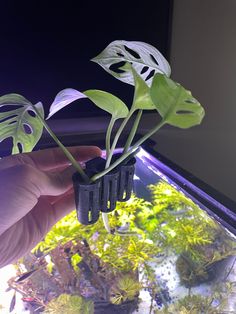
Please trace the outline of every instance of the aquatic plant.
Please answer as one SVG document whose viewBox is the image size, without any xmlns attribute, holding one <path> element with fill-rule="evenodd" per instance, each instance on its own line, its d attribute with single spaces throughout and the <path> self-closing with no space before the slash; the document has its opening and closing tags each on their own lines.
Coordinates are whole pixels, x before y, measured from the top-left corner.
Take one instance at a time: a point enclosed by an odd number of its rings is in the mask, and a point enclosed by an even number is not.
<svg viewBox="0 0 236 314">
<path fill-rule="evenodd" d="M 228 305 L 231 299 L 234 295 L 236 291 L 235 289 L 236 287 L 235 282 L 230 282 L 225 278 L 220 282 L 216 282 L 211 288 L 211 294 L 207 295 L 192 294 L 190 290 L 188 295 L 180 299 L 174 303 L 166 307 L 159 309 L 155 309 L 154 313 L 157 314 L 212 314 L 235 313 L 228 310 Z M 236 303 L 233 309 L 235 310 Z"/>
<path fill-rule="evenodd" d="M 221 312 L 216 309 L 217 308 L 211 306 L 209 298 L 199 295 L 191 295 L 185 297 L 174 304 L 169 306 L 169 307 L 162 310 L 155 310 L 155 314 L 206 314 L 204 313 L 211 314 L 221 314 Z"/>
<path fill-rule="evenodd" d="M 127 203 L 120 202 L 117 207 L 117 211 L 110 214 L 111 227 L 119 227 L 121 234 L 123 229 L 129 228 L 129 235 L 107 234 L 101 219 L 101 217 L 96 225 L 84 226 L 77 221 L 75 210 L 56 224 L 34 250 L 34 255 L 24 257 L 23 264 L 32 270 L 33 264 L 35 271 L 31 271 L 23 274 L 23 281 L 14 282 L 13 287 L 20 286 L 26 294 L 30 292 L 30 287 L 35 286 L 34 295 L 40 305 L 46 306 L 41 301 L 44 289 L 40 286 L 45 286 L 50 285 L 50 298 L 55 299 L 61 294 L 73 294 L 80 295 L 96 300 L 104 300 L 117 305 L 124 304 L 128 301 L 132 301 L 137 302 L 137 297 L 142 287 L 150 284 L 152 278 L 148 278 L 148 274 L 140 281 L 137 274 L 158 254 L 159 248 L 153 242 L 146 238 L 145 233 L 135 225 L 135 213 L 137 210 L 150 205 L 149 203 L 132 195 L 132 197 Z M 44 271 L 44 279 L 40 281 L 40 277 Z M 37 264 L 39 265 L 38 269 L 40 276 L 37 276 Z M 30 263 L 26 262 L 28 257 Z"/>
<path fill-rule="evenodd" d="M 112 212 L 109 216 L 110 224 L 112 229 L 115 227 L 119 228 L 121 234 L 107 234 L 101 219 L 94 225 L 84 226 L 77 221 L 76 216 L 76 212 L 74 211 L 65 217 L 55 225 L 51 229 L 42 242 L 37 245 L 34 251 L 40 250 L 45 254 L 56 248 L 59 244 L 62 245 L 71 241 L 76 243 L 85 239 L 90 247 L 93 254 L 95 254 L 105 262 L 110 264 L 116 269 L 123 271 L 129 271 L 141 266 L 143 262 L 148 261 L 160 251 L 159 249 L 153 242 L 146 238 L 144 231 L 135 225 L 135 212 L 139 209 L 145 208 L 149 203 L 133 196 L 127 203 L 118 202 L 116 212 Z M 122 232 L 126 228 L 129 229 L 128 235 L 127 231 L 123 237 Z"/>
<path fill-rule="evenodd" d="M 132 300 L 136 297 L 138 297 L 140 289 L 142 288 L 142 286 L 138 280 L 128 275 L 125 275 L 117 281 L 117 283 L 111 287 L 110 295 L 110 299 L 111 303 L 116 304 L 120 304 L 128 300 Z"/>
<path fill-rule="evenodd" d="M 145 230 L 150 238 L 162 244 L 163 246 L 172 248 L 177 254 L 187 251 L 195 255 L 195 250 L 191 249 L 197 245 L 204 245 L 212 242 L 217 229 L 217 224 L 206 214 L 189 198 L 176 188 L 165 182 L 162 181 L 155 185 L 151 185 L 148 187 L 151 191 L 152 195 L 152 207 L 145 211 L 138 213 L 137 224 Z"/>
<path fill-rule="evenodd" d="M 86 300 L 80 296 L 64 294 L 61 294 L 58 298 L 54 299 L 47 304 L 44 311 L 45 314 L 65 314 L 63 313 L 72 314 L 89 314 L 93 313 L 94 305 L 93 307 L 93 302 L 91 301 Z"/>
<path fill-rule="evenodd" d="M 148 186 L 152 194 L 152 206 L 147 206 L 137 213 L 136 223 L 141 229 L 145 230 L 147 237 L 153 240 L 164 251 L 171 251 L 178 255 L 176 263 L 176 268 L 179 275 L 181 283 L 187 287 L 195 286 L 214 279 L 216 275 L 216 270 L 220 262 L 236 254 L 236 246 L 235 242 L 226 230 L 225 230 L 208 215 L 202 210 L 189 198 L 176 188 L 161 180 L 158 184 Z"/>
</svg>

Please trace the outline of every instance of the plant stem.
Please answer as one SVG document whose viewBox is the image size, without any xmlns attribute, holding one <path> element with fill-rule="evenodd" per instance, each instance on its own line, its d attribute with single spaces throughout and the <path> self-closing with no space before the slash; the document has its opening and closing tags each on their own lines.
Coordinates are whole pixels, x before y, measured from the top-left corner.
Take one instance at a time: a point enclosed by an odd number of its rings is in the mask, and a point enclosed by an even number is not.
<svg viewBox="0 0 236 314">
<path fill-rule="evenodd" d="M 128 121 L 134 112 L 135 111 L 131 109 L 129 112 L 129 113 L 125 119 L 123 120 L 117 132 L 116 133 L 116 134 L 111 147 L 109 156 L 108 156 L 106 164 L 106 168 L 110 166 L 110 164 L 114 150 L 115 150 L 118 140 L 122 132 Z"/>
<path fill-rule="evenodd" d="M 107 232 L 111 234 L 111 229 L 109 223 L 108 214 L 107 213 L 103 213 L 102 211 L 102 218 L 104 226 Z"/>
<path fill-rule="evenodd" d="M 66 156 L 70 161 L 71 163 L 80 174 L 82 178 L 83 178 L 85 182 L 89 182 L 90 180 L 88 176 L 85 173 L 80 165 L 74 158 L 72 155 L 66 148 L 59 140 L 47 124 L 44 119 L 41 115 L 37 108 L 34 105 L 33 107 L 34 111 L 36 112 L 38 117 L 40 121 L 43 125 L 47 131 L 57 144 L 63 151 Z"/>
<path fill-rule="evenodd" d="M 111 134 L 115 121 L 115 119 L 111 118 L 106 134 L 106 155 L 108 156 L 110 155 L 110 151 L 111 147 L 110 148 L 111 142 Z"/>
<path fill-rule="evenodd" d="M 116 147 L 116 145 L 121 134 L 130 117 L 131 117 L 134 111 L 135 110 L 130 110 L 129 114 L 128 115 L 122 122 L 116 134 L 111 147 L 110 146 L 110 141 L 111 131 L 115 121 L 112 118 L 111 120 L 107 131 L 106 142 L 106 146 L 107 158 L 104 172 L 110 165 L 113 153 Z M 109 234 L 110 232 L 111 234 L 111 229 L 110 227 L 107 213 L 102 213 L 102 217 L 105 228 Z M 104 174 L 105 175 L 107 172 L 104 173 Z M 96 177 L 97 175 L 93 176 Z"/>
<path fill-rule="evenodd" d="M 165 123 L 165 122 L 163 119 L 159 124 L 152 129 L 140 139 L 131 147 L 129 151 L 124 154 L 118 159 L 110 166 L 101 172 L 95 175 L 90 179 L 92 182 L 95 181 L 116 167 L 124 160 L 135 151 L 138 147 L 150 137 L 158 131 Z"/>
<path fill-rule="evenodd" d="M 112 151 L 110 145 L 111 139 L 111 135 L 112 129 L 114 125 L 115 121 L 115 119 L 111 118 L 107 131 L 106 136 L 106 157 L 107 161 L 106 163 L 105 170 L 109 165 L 112 157 L 112 153 L 114 149 Z M 108 214 L 106 213 L 102 213 L 102 218 L 104 226 L 108 233 L 111 233 L 111 229 L 109 223 Z"/>
<path fill-rule="evenodd" d="M 124 148 L 123 153 L 126 153 L 131 145 L 132 142 L 137 130 L 142 114 L 143 110 L 139 110 L 137 115 L 133 126 L 127 140 Z"/>
</svg>

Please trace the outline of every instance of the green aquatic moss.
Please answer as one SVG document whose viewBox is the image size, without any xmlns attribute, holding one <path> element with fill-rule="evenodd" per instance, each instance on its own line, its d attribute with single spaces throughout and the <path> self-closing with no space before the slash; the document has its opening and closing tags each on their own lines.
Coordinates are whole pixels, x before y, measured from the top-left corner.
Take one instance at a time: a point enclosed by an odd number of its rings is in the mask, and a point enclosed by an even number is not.
<svg viewBox="0 0 236 314">
<path fill-rule="evenodd" d="M 176 303 L 171 305 L 167 308 L 161 310 L 157 310 L 156 309 L 155 314 L 221 314 L 223 313 L 219 311 L 214 307 L 210 304 L 211 300 L 211 299 L 207 297 L 203 297 L 199 295 L 190 295 L 180 300 Z"/>
<path fill-rule="evenodd" d="M 58 298 L 54 299 L 47 304 L 44 313 L 47 314 L 66 314 L 64 313 L 71 314 L 90 314 L 94 313 L 94 309 L 93 302 L 91 301 L 87 301 L 83 298 L 80 296 L 64 294 L 61 294 Z"/>
<path fill-rule="evenodd" d="M 189 295 L 184 297 L 176 302 L 168 306 L 161 309 L 157 309 L 153 312 L 156 314 L 213 314 L 234 313 L 234 311 L 229 311 L 229 304 L 230 300 L 234 297 L 236 285 L 235 282 L 228 282 L 227 277 L 215 283 L 211 288 L 211 293 L 205 296 L 197 294 L 193 294 L 189 290 Z"/>
<path fill-rule="evenodd" d="M 199 246 L 204 246 L 213 243 L 220 228 L 213 220 L 190 199 L 184 195 L 180 190 L 163 181 L 155 185 L 150 185 L 149 188 L 152 194 L 152 207 L 139 212 L 136 220 L 139 227 L 146 231 L 148 237 L 158 244 L 164 249 L 167 248 L 173 250 L 177 255 L 187 251 L 192 257 L 196 259 L 200 258 L 199 253 L 196 249 Z"/>
</svg>

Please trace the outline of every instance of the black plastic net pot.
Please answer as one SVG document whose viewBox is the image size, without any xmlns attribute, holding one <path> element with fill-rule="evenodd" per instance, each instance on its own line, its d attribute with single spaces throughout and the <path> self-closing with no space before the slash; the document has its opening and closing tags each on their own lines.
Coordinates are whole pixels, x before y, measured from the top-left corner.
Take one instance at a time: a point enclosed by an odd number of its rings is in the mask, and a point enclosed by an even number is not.
<svg viewBox="0 0 236 314">
<path fill-rule="evenodd" d="M 118 192 L 118 201 L 124 202 L 130 199 L 133 189 L 134 183 L 133 185 L 133 180 L 134 176 L 136 159 L 134 158 L 133 158 L 126 163 L 128 164 L 121 165 L 120 170 L 120 174 Z"/>
<path fill-rule="evenodd" d="M 84 182 L 79 173 L 75 173 L 72 178 L 74 186 L 77 215 L 79 222 L 85 225 L 95 224 L 99 218 L 99 212 L 108 213 L 113 211 L 116 207 L 117 201 L 128 201 L 133 190 L 133 175 L 134 177 L 136 159 L 132 157 L 125 160 L 114 169 L 95 182 L 89 183 Z M 106 162 L 102 157 L 98 157 L 91 160 L 86 163 L 86 174 L 90 177 L 104 170 Z M 115 154 L 112 159 L 113 162 L 119 158 L 122 154 Z"/>
<path fill-rule="evenodd" d="M 119 171 L 112 171 L 104 176 L 102 179 L 101 196 L 101 211 L 105 213 L 108 213 L 113 211 L 116 207 L 116 205 L 118 193 L 117 194 L 119 179 Z"/>
<path fill-rule="evenodd" d="M 133 313 L 136 309 L 138 304 L 138 298 L 136 298 L 133 300 L 125 301 L 125 302 L 119 305 L 117 305 L 104 301 L 95 301 L 94 304 L 94 314 L 129 314 Z"/>
<path fill-rule="evenodd" d="M 116 168 L 105 175 L 101 178 L 100 200 L 100 210 L 105 213 L 108 213 L 113 211 L 116 207 L 117 198 L 118 194 L 118 190 L 120 174 L 120 169 Z M 95 172 L 93 173 L 98 173 L 104 170 L 106 162 L 103 158 L 99 157 L 98 157 L 86 163 L 86 168 L 90 171 Z"/>
<path fill-rule="evenodd" d="M 130 158 L 129 157 L 123 161 L 117 168 L 119 169 L 119 180 L 117 194 L 117 200 L 121 202 L 124 202 L 129 200 L 131 196 L 133 189 L 133 185 L 134 187 L 133 181 L 134 177 L 136 160 L 134 156 Z M 115 154 L 113 157 L 113 161 L 114 161 L 120 158 L 122 154 L 118 153 L 120 154 Z"/>
<path fill-rule="evenodd" d="M 129 157 L 126 159 L 114 169 L 102 178 L 101 195 L 101 212 L 108 213 L 114 210 L 116 206 L 116 202 L 119 201 L 124 202 L 129 200 L 131 196 L 133 189 L 133 180 L 134 176 L 136 159 L 133 157 Z M 105 161 L 102 157 L 98 157 L 86 163 L 86 168 L 90 171 L 98 173 L 105 169 Z M 112 158 L 112 163 L 121 157 L 122 153 L 116 153 Z"/>
<path fill-rule="evenodd" d="M 85 183 L 81 177 L 79 173 L 75 173 L 72 178 L 74 187 L 75 195 L 75 199 L 77 215 L 79 222 L 86 225 L 94 224 L 99 219 L 100 207 L 100 197 L 101 179 L 93 183 Z"/>
</svg>

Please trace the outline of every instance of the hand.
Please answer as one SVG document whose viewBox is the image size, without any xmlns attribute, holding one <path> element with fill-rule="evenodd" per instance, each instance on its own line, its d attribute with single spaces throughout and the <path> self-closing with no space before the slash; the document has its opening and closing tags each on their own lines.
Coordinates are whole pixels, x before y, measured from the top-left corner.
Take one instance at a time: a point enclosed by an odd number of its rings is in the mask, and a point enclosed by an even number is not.
<svg viewBox="0 0 236 314">
<path fill-rule="evenodd" d="M 40 151 L 9 156 L 0 160 L 0 267 L 14 262 L 32 249 L 45 235 L 55 223 L 75 208 L 74 197 L 71 176 L 75 171 L 63 153 L 59 148 L 55 148 Z M 79 162 L 84 162 L 88 160 L 101 155 L 101 149 L 91 146 L 82 146 L 68 149 Z"/>
</svg>

